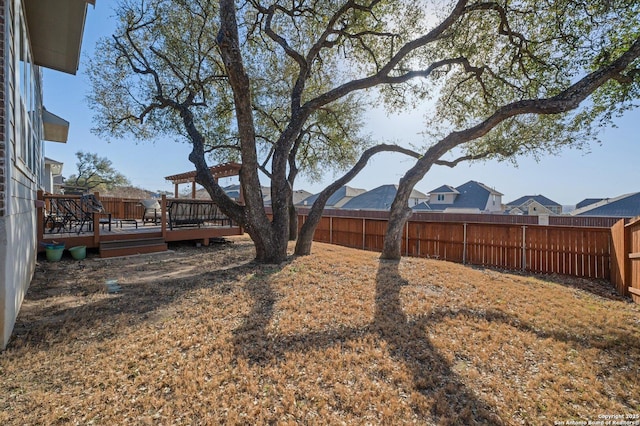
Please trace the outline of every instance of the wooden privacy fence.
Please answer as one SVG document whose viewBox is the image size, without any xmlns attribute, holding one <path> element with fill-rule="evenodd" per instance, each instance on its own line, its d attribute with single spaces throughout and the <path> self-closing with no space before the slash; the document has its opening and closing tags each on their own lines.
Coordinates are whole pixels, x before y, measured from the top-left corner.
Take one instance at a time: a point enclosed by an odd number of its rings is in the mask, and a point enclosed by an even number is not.
<svg viewBox="0 0 640 426">
<path fill-rule="evenodd" d="M 618 217 L 584 216 L 547 216 L 545 221 L 538 216 L 528 215 L 511 215 L 500 213 L 496 214 L 476 213 L 450 213 L 427 211 L 414 211 L 409 220 L 421 222 L 445 222 L 468 223 L 496 223 L 530 225 L 568 226 L 573 227 L 600 227 L 609 229 L 621 219 Z M 388 219 L 389 211 L 378 211 L 335 209 L 325 209 L 322 215 L 337 217 L 351 217 L 377 219 Z M 310 208 L 306 207 L 298 207 L 298 214 L 304 216 L 308 215 Z M 266 210 L 271 213 L 269 206 Z"/>
<path fill-rule="evenodd" d="M 640 303 L 640 220 L 638 218 L 626 225 L 623 219 L 615 224 L 611 229 L 612 244 L 611 263 L 611 281 L 621 295 L 630 295 L 636 303 Z"/>
<path fill-rule="evenodd" d="M 610 228 L 600 228 L 545 226 L 520 224 L 435 222 L 424 222 L 412 218 L 406 225 L 404 231 L 402 253 L 408 256 L 428 257 L 467 264 L 540 273 L 551 273 L 608 280 L 610 276 Z M 388 220 L 379 218 L 323 216 L 314 235 L 316 241 L 381 252 Z M 301 216 L 300 222 L 304 222 L 305 216 Z"/>
<path fill-rule="evenodd" d="M 125 219 L 142 219 L 144 212 L 144 208 L 140 203 L 140 199 L 121 198 L 104 196 L 100 196 L 100 200 L 103 206 L 105 211 L 111 213 L 114 218 Z"/>
</svg>

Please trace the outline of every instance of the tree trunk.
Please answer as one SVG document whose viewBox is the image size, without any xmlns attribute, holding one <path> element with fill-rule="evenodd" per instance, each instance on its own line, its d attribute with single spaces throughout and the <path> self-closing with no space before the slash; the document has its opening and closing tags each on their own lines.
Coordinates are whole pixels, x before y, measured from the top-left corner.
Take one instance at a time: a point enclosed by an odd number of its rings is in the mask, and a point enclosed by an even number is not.
<svg viewBox="0 0 640 426">
<path fill-rule="evenodd" d="M 397 260 L 401 259 L 402 233 L 404 226 L 412 213 L 412 209 L 408 205 L 410 196 L 415 186 L 425 175 L 431 167 L 447 150 L 441 145 L 437 145 L 429 149 L 425 155 L 400 179 L 397 192 L 391 207 L 388 225 L 384 238 L 383 249 L 381 256 L 382 259 Z"/>
<path fill-rule="evenodd" d="M 295 251 L 295 255 L 300 256 L 310 255 L 313 238 L 315 231 L 320 220 L 325 206 L 328 199 L 341 185 L 338 184 L 342 181 L 336 181 L 320 193 L 320 194 L 312 206 L 306 219 L 301 228 L 296 242 Z"/>
<path fill-rule="evenodd" d="M 286 238 L 278 238 L 277 234 L 274 233 L 270 225 L 266 228 L 258 228 L 254 226 L 249 226 L 246 230 L 254 243 L 256 253 L 255 260 L 260 263 L 271 264 L 278 264 L 284 262 L 287 258 L 287 252 L 288 242 Z"/>
<path fill-rule="evenodd" d="M 314 233 L 318 223 L 318 219 L 314 222 L 310 222 L 308 217 L 303 225 L 301 230 L 296 241 L 295 251 L 295 255 L 302 256 L 309 255 L 311 251 Z"/>
<path fill-rule="evenodd" d="M 298 214 L 297 210 L 292 202 L 289 207 L 289 236 L 288 241 L 296 241 L 298 237 Z"/>
<path fill-rule="evenodd" d="M 399 260 L 401 257 L 402 239 L 402 233 L 406 222 L 413 212 L 408 206 L 408 198 L 403 208 L 402 207 L 392 208 L 384 240 L 383 249 L 381 256 L 382 259 L 395 260 Z M 396 198 L 395 202 L 402 203 L 403 200 Z"/>
<path fill-rule="evenodd" d="M 275 178 L 272 182 L 272 198 L 273 220 L 269 221 L 264 208 L 258 172 L 259 166 L 256 147 L 256 138 L 252 107 L 250 82 L 244 66 L 240 46 L 236 16 L 235 0 L 220 0 L 220 28 L 217 36 L 217 40 L 228 76 L 228 80 L 233 92 L 236 118 L 241 150 L 242 167 L 240 171 L 240 179 L 245 198 L 244 215 L 245 228 L 256 245 L 256 261 L 264 263 L 279 263 L 286 260 L 289 228 L 288 200 L 290 196 L 280 179 L 285 179 L 285 174 L 275 169 L 273 174 Z M 277 151 L 274 157 L 274 165 L 280 155 Z"/>
</svg>

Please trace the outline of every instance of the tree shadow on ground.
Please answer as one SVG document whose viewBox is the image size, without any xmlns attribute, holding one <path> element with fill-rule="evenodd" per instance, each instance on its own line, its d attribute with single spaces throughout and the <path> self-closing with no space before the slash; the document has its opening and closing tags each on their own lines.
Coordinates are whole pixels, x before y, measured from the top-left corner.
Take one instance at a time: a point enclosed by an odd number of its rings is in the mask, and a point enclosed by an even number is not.
<svg viewBox="0 0 640 426">
<path fill-rule="evenodd" d="M 157 312 L 192 291 L 207 287 L 217 294 L 228 295 L 237 290 L 248 291 L 253 302 L 242 324 L 234 330 L 233 344 L 236 356 L 259 365 L 280 361 L 290 353 L 301 353 L 335 347 L 345 343 L 356 341 L 364 336 L 372 336 L 386 343 L 391 357 L 410 371 L 414 388 L 432 401 L 429 412 L 414 406 L 415 413 L 427 422 L 458 424 L 500 424 L 501 420 L 494 414 L 495 409 L 472 393 L 454 372 L 452 366 L 429 339 L 428 330 L 447 319 L 466 318 L 506 324 L 518 330 L 534 334 L 540 338 L 566 342 L 577 348 L 594 348 L 607 350 L 617 359 L 628 364 L 630 355 L 640 353 L 640 338 L 630 330 L 604 330 L 600 333 L 583 335 L 552 329 L 547 330 L 520 320 L 516 315 L 494 309 L 456 308 L 441 307 L 426 314 L 407 318 L 401 303 L 401 289 L 409 283 L 399 274 L 399 262 L 380 261 L 377 272 L 375 286 L 375 309 L 372 323 L 360 326 L 337 326 L 326 330 L 280 336 L 268 331 L 279 297 L 270 284 L 271 276 L 283 268 L 246 262 L 205 271 L 198 267 L 197 275 L 179 278 L 171 277 L 141 285 L 133 284 L 125 287 L 123 293 L 79 306 L 57 306 L 54 311 L 45 311 L 19 321 L 15 330 L 23 346 L 41 349 L 66 344 L 75 338 L 73 334 L 100 331 L 94 340 L 107 340 L 117 331 L 117 327 L 105 327 L 105 318 L 122 315 L 130 326 L 152 320 Z M 601 373 L 618 377 L 632 384 L 636 369 L 631 369 Z M 256 277 L 239 286 L 232 284 L 249 275 Z M 54 333 L 57 338 L 49 340 Z"/>
<path fill-rule="evenodd" d="M 267 336 L 267 327 L 273 315 L 277 296 L 267 281 L 249 283 L 247 288 L 254 300 L 254 304 L 243 325 L 234 331 L 234 341 L 237 356 L 246 357 L 250 362 L 263 365 L 282 359 L 288 352 L 307 352 L 337 346 L 365 335 L 374 335 L 387 343 L 392 357 L 406 366 L 411 372 L 415 389 L 434 400 L 429 413 L 415 412 L 427 422 L 435 420 L 441 424 L 503 424 L 490 405 L 473 395 L 458 378 L 447 361 L 431 343 L 425 332 L 426 324 L 422 321 L 410 321 L 403 311 L 400 296 L 401 288 L 407 284 L 398 271 L 399 261 L 380 261 L 376 277 L 375 312 L 373 322 L 363 327 L 339 327 L 331 330 L 285 336 Z"/>
<path fill-rule="evenodd" d="M 50 285 L 43 280 L 29 290 L 19 316 L 17 320 L 7 349 L 17 345 L 23 348 L 31 347 L 43 350 L 59 345 L 64 345 L 76 336 L 87 332 L 91 333 L 93 341 L 104 341 L 114 336 L 121 328 L 113 324 L 118 321 L 125 321 L 127 327 L 133 327 L 145 322 L 157 320 L 163 309 L 191 292 L 207 287 L 217 294 L 225 295 L 233 291 L 229 283 L 238 281 L 241 277 L 254 270 L 258 264 L 251 261 L 240 264 L 209 271 L 201 271 L 187 277 L 176 278 L 172 276 L 162 277 L 144 282 L 135 282 L 120 283 L 122 290 L 114 294 L 108 294 L 103 290 L 91 294 L 92 290 L 84 286 L 66 282 Z M 29 301 L 40 302 L 35 306 L 29 306 Z M 103 285 L 99 282 L 98 289 Z"/>
</svg>

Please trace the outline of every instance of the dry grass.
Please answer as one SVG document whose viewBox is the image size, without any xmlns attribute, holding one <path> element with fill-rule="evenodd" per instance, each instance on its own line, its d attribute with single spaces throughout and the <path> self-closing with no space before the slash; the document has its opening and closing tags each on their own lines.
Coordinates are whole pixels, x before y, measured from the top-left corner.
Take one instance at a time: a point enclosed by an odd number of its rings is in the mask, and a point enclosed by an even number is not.
<svg viewBox="0 0 640 426">
<path fill-rule="evenodd" d="M 404 259 L 400 262 L 380 262 L 377 254 L 316 243 L 313 256 L 294 259 L 277 267 L 253 264 L 251 242 L 242 237 L 227 245 L 206 248 L 178 247 L 174 253 L 129 259 L 41 262 L 23 306 L 10 345 L 0 356 L 0 424 L 511 424 L 547 424 L 571 420 L 597 420 L 600 415 L 640 415 L 640 307 L 614 296 L 606 284 L 564 279 L 551 280 L 476 269 L 434 260 Z M 106 294 L 103 286 L 106 279 L 118 279 L 123 291 L 119 294 Z"/>
</svg>

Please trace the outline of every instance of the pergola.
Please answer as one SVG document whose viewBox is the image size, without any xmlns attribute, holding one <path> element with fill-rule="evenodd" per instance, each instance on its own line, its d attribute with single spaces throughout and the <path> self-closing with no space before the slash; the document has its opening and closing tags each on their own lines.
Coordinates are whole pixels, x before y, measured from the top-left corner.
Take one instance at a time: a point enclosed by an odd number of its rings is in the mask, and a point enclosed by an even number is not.
<svg viewBox="0 0 640 426">
<path fill-rule="evenodd" d="M 180 184 L 191 183 L 192 187 L 192 198 L 196 198 L 196 180 L 197 171 L 191 171 L 165 177 L 166 180 L 171 181 L 174 185 L 174 194 L 175 198 L 179 198 L 179 193 L 178 189 Z M 232 162 L 228 162 L 210 167 L 209 170 L 217 184 L 219 178 L 221 178 L 239 175 L 241 164 Z M 240 202 L 242 202 L 243 197 L 242 188 L 240 186 Z"/>
</svg>

